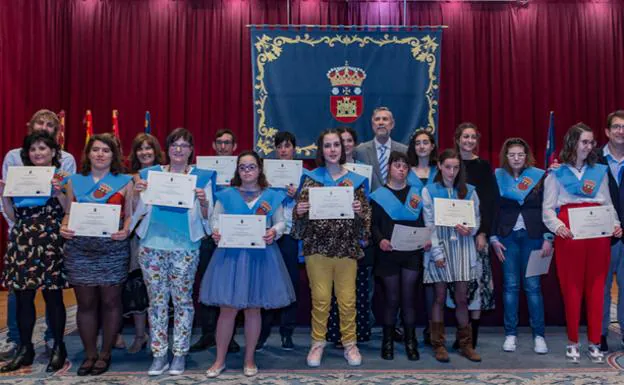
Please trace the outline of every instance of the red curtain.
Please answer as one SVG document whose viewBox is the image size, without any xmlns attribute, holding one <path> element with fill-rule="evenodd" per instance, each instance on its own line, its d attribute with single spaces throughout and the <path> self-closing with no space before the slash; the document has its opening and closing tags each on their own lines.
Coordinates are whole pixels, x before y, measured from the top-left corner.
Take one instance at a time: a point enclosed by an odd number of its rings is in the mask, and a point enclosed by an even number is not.
<svg viewBox="0 0 624 385">
<path fill-rule="evenodd" d="M 67 111 L 66 148 L 78 158 L 84 142 L 83 115 L 86 109 L 93 110 L 95 132 L 111 131 L 111 109 L 119 109 L 122 141 L 127 149 L 133 136 L 143 129 L 144 111 L 151 110 L 153 131 L 161 140 L 176 126 L 188 127 L 195 134 L 198 153 L 209 154 L 212 135 L 218 128 L 229 127 L 239 135 L 239 149 L 252 148 L 253 110 L 249 35 L 246 24 L 286 24 L 289 16 L 286 0 L 0 0 L 0 153 L 20 145 L 32 112 L 41 108 Z M 521 3 L 435 2 L 408 1 L 405 21 L 401 0 L 292 0 L 290 4 L 291 24 L 371 24 L 448 25 L 443 34 L 439 110 L 439 136 L 442 148 L 452 145 L 453 128 L 462 121 L 476 122 L 482 132 L 481 155 L 497 164 L 497 153 L 505 137 L 522 136 L 532 144 L 540 163 L 543 159 L 549 110 L 555 111 L 558 140 L 572 123 L 584 121 L 594 128 L 600 141 L 604 143 L 604 119 L 611 110 L 624 107 L 624 76 L 619 65 L 624 57 L 624 1 L 558 1 L 538 0 Z M 547 297 L 552 295 L 551 305 L 561 308 L 556 280 L 545 279 Z M 3 223 L 0 246 L 4 250 L 6 229 Z"/>
</svg>

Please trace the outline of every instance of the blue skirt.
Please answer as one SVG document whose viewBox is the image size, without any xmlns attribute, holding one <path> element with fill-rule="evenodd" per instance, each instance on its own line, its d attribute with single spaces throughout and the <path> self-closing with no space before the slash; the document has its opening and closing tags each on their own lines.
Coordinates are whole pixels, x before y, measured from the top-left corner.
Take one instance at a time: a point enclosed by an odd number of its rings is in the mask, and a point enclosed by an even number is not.
<svg viewBox="0 0 624 385">
<path fill-rule="evenodd" d="M 206 305 L 230 307 L 238 309 L 255 308 L 271 309 L 282 308 L 292 303 L 297 299 L 286 267 L 277 245 L 273 243 L 262 250 L 217 248 L 214 253 L 203 277 L 200 292 L 200 301 Z"/>
</svg>

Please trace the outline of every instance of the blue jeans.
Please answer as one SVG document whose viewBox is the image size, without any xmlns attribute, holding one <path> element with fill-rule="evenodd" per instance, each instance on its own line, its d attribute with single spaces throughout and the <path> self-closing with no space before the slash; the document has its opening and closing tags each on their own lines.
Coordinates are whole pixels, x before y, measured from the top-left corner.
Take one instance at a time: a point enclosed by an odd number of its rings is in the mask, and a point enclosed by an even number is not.
<svg viewBox="0 0 624 385">
<path fill-rule="evenodd" d="M 17 307 L 15 293 L 11 290 L 9 290 L 7 302 L 7 323 L 8 329 L 7 338 L 7 342 L 11 342 L 20 345 L 21 342 L 19 334 L 17 318 Z M 44 335 L 44 340 L 47 342 L 53 339 L 52 330 L 49 325 L 49 320 L 46 312 L 46 329 Z"/>
<path fill-rule="evenodd" d="M 517 336 L 519 294 L 521 282 L 526 294 L 530 319 L 530 324 L 534 336 L 544 336 L 544 308 L 541 290 L 541 277 L 537 275 L 526 279 L 525 275 L 530 252 L 542 248 L 543 239 L 530 239 L 526 230 L 520 230 L 511 232 L 507 237 L 500 237 L 500 242 L 507 248 L 504 252 L 505 260 L 502 264 L 503 270 L 503 281 L 504 327 L 506 336 Z"/>
<path fill-rule="evenodd" d="M 617 317 L 621 330 L 624 330 L 624 246 L 621 241 L 618 240 L 618 242 L 611 246 L 611 255 L 610 266 L 606 281 L 605 288 L 603 314 L 602 331 L 602 335 L 608 335 L 608 328 L 610 321 L 611 293 L 611 289 L 614 273 L 616 276 L 616 280 L 618 287 L 618 292 Z"/>
</svg>

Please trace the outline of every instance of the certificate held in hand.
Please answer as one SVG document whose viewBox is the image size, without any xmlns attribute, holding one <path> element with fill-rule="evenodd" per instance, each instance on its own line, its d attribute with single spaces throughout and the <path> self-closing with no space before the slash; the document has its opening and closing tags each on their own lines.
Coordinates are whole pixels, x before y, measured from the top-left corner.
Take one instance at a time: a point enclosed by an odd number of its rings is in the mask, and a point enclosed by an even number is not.
<svg viewBox="0 0 624 385">
<path fill-rule="evenodd" d="M 472 200 L 449 199 L 439 198 L 434 198 L 434 206 L 435 226 L 441 226 L 454 227 L 458 224 L 468 227 L 476 227 L 476 220 L 474 208 L 474 204 Z"/>
<path fill-rule="evenodd" d="M 345 163 L 343 166 L 348 170 L 365 177 L 367 178 L 367 180 L 369 188 L 370 188 L 370 184 L 372 180 L 372 176 L 373 168 L 371 165 L 360 163 Z"/>
<path fill-rule="evenodd" d="M 219 219 L 219 231 L 221 238 L 217 247 L 228 248 L 250 248 L 261 249 L 266 248 L 266 244 L 263 238 L 266 233 L 266 216 L 262 215 L 242 215 L 220 214 Z"/>
<path fill-rule="evenodd" d="M 423 248 L 427 241 L 431 240 L 431 230 L 428 228 L 414 227 L 395 224 L 393 230 L 390 242 L 394 251 L 415 251 Z"/>
<path fill-rule="evenodd" d="M 237 156 L 197 156 L 196 159 L 198 169 L 213 170 L 217 173 L 216 181 L 217 185 L 225 185 L 229 186 L 231 180 L 235 174 L 237 165 Z"/>
<path fill-rule="evenodd" d="M 148 171 L 147 182 L 147 189 L 142 194 L 142 199 L 146 204 L 165 206 L 186 208 L 190 208 L 194 205 L 195 191 L 197 176 L 195 175 L 161 172 L 157 171 Z"/>
<path fill-rule="evenodd" d="M 77 236 L 85 236 L 110 238 L 112 234 L 118 231 L 121 212 L 121 205 L 72 202 L 70 212 L 68 227 L 70 230 L 74 231 Z"/>
<path fill-rule="evenodd" d="M 352 205 L 354 198 L 354 190 L 352 186 L 347 186 L 343 187 L 313 187 L 309 188 L 309 202 L 310 204 L 309 219 L 313 220 L 328 219 L 354 219 L 354 213 Z"/>
<path fill-rule="evenodd" d="M 7 197 L 43 197 L 50 196 L 52 187 L 51 184 L 55 171 L 55 167 L 21 166 L 9 166 L 3 195 Z"/>
<path fill-rule="evenodd" d="M 264 172 L 268 181 L 271 186 L 281 188 L 292 185 L 296 187 L 299 185 L 303 168 L 301 160 L 283 160 L 265 159 L 263 162 L 263 166 Z"/>
<path fill-rule="evenodd" d="M 585 239 L 606 237 L 610 237 L 614 233 L 615 221 L 613 208 L 608 206 L 593 206 L 589 207 L 572 208 L 568 210 L 570 229 L 575 239 Z"/>
</svg>

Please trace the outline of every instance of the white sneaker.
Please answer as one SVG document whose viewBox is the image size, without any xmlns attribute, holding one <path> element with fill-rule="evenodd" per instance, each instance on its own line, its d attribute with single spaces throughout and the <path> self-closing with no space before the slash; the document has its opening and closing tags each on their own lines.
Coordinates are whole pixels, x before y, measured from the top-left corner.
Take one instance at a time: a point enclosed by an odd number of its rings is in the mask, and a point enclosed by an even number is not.
<svg viewBox="0 0 624 385">
<path fill-rule="evenodd" d="M 355 343 L 348 344 L 344 346 L 344 356 L 347 362 L 350 366 L 357 366 L 361 365 L 362 361 L 362 358 L 358 348 L 357 347 L 356 343 L 354 342 Z"/>
<path fill-rule="evenodd" d="M 538 354 L 547 354 L 548 352 L 548 348 L 545 340 L 544 337 L 540 336 L 536 336 L 534 339 L 534 352 Z"/>
<path fill-rule="evenodd" d="M 605 363 L 604 356 L 603 352 L 600 349 L 598 345 L 590 344 L 588 348 L 588 352 L 587 353 L 592 362 L 595 363 L 601 364 Z"/>
<path fill-rule="evenodd" d="M 505 352 L 515 352 L 516 350 L 516 336 L 512 335 L 505 336 L 505 340 L 502 347 Z"/>
<path fill-rule="evenodd" d="M 568 344 L 566 348 L 566 356 L 567 360 L 573 363 L 580 363 L 580 359 L 579 344 Z"/>
<path fill-rule="evenodd" d="M 319 367 L 321 363 L 323 353 L 325 345 L 325 341 L 320 342 L 313 342 L 306 359 L 308 367 Z"/>
</svg>

